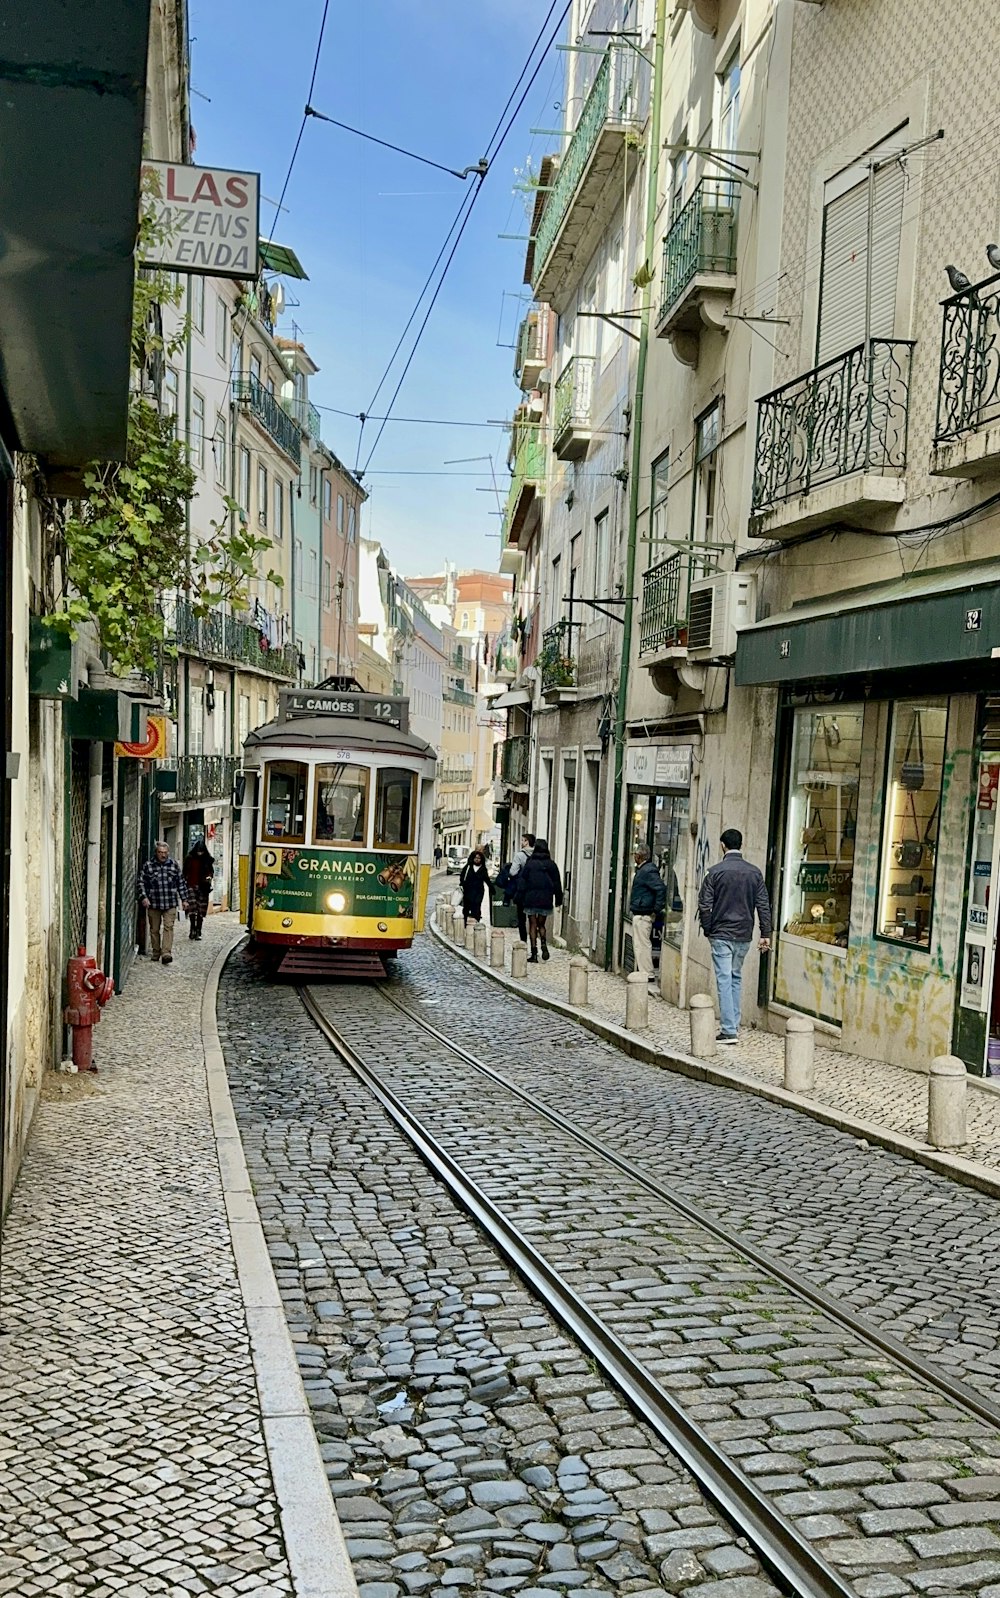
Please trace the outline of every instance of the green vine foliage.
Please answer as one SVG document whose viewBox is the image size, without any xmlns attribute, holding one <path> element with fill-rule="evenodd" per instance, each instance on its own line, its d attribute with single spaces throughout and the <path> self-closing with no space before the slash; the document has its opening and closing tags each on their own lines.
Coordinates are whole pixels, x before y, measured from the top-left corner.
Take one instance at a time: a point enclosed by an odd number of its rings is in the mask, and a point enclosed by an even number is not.
<svg viewBox="0 0 1000 1598">
<path fill-rule="evenodd" d="M 248 583 L 270 541 L 251 535 L 237 502 L 226 499 L 226 519 L 213 523 L 202 542 L 193 543 L 188 530 L 188 511 L 197 481 L 184 444 L 176 437 L 176 422 L 141 391 L 140 375 L 161 356 L 178 354 L 189 335 L 185 324 L 168 340 L 161 332 L 163 307 L 179 304 L 182 291 L 162 269 L 137 268 L 133 312 L 131 358 L 135 378 L 129 400 L 126 461 L 93 464 L 84 475 L 86 497 L 74 505 L 65 522 L 64 589 L 46 623 L 75 637 L 83 624 L 92 623 L 113 669 L 123 674 L 134 670 L 154 677 L 164 651 L 163 595 L 170 590 L 182 594 L 201 617 L 220 604 L 245 605 Z M 140 223 L 138 260 L 162 237 L 150 210 L 144 210 Z M 267 572 L 268 581 L 281 585 L 280 574 Z"/>
</svg>

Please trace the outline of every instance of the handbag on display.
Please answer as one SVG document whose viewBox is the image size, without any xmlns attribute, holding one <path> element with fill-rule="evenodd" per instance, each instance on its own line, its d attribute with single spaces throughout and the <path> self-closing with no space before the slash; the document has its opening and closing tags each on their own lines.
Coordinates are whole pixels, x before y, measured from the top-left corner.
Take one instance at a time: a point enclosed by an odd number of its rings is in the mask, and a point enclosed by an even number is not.
<svg viewBox="0 0 1000 1598">
<path fill-rule="evenodd" d="M 825 718 L 820 717 L 813 736 L 810 755 L 811 765 L 803 785 L 805 792 L 811 795 L 821 795 L 826 793 L 831 785 L 824 773 L 824 769 L 832 773 L 832 761 L 829 753 L 831 741 Z M 817 743 L 821 743 L 820 758 L 817 758 Z M 836 741 L 839 742 L 839 728 Z"/>
<path fill-rule="evenodd" d="M 827 842 L 825 826 L 818 806 L 814 805 L 811 810 L 809 822 L 802 830 L 801 841 L 803 849 L 808 850 L 821 844 L 823 853 L 827 853 Z"/>
<path fill-rule="evenodd" d="M 909 792 L 910 811 L 915 835 L 912 839 L 901 839 L 894 847 L 893 852 L 896 862 L 900 867 L 911 869 L 917 868 L 923 863 L 924 853 L 924 841 L 921 837 L 912 788 Z"/>
<path fill-rule="evenodd" d="M 924 754 L 920 710 L 914 710 L 906 746 L 904 750 L 900 776 L 900 781 L 903 788 L 910 792 L 918 791 L 923 788 L 925 779 Z"/>
</svg>

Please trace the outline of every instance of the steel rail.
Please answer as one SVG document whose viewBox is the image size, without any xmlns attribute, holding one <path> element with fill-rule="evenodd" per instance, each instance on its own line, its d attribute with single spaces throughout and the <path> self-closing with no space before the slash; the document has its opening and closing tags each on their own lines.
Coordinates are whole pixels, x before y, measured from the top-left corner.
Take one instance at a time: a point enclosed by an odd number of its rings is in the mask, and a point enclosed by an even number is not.
<svg viewBox="0 0 1000 1598">
<path fill-rule="evenodd" d="M 538 1296 L 623 1394 L 627 1401 L 686 1466 L 706 1496 L 738 1532 L 748 1539 L 764 1566 L 793 1598 L 856 1598 L 851 1587 L 774 1506 L 655 1379 L 448 1152 L 421 1121 L 343 1037 L 320 1008 L 307 987 L 297 990 L 308 1014 L 336 1052 L 416 1148 L 422 1159 Z M 395 1006 L 409 1016 L 405 1006 Z"/>
<path fill-rule="evenodd" d="M 383 988 L 372 990 L 464 1061 L 521 1100 L 565 1134 L 572 1137 L 696 1225 L 732 1249 L 866 1343 L 979 1420 L 1000 1431 L 1000 1405 L 993 1403 L 960 1379 L 951 1376 L 895 1338 L 843 1304 L 840 1300 L 740 1235 L 549 1106 L 462 1047 Z"/>
</svg>

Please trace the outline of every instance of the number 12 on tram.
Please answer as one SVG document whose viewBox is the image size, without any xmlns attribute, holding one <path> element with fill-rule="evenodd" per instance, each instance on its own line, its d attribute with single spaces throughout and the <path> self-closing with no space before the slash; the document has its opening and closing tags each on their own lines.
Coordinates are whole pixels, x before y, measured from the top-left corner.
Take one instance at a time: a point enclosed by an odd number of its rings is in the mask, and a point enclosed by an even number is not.
<svg viewBox="0 0 1000 1598">
<path fill-rule="evenodd" d="M 244 743 L 240 868 L 240 908 L 256 949 L 273 957 L 284 973 L 383 976 L 386 961 L 410 946 L 415 932 L 423 927 L 433 843 L 435 750 L 408 730 L 408 701 L 365 693 L 352 679 L 334 679 L 314 689 L 282 689 L 277 719 L 251 732 Z"/>
</svg>

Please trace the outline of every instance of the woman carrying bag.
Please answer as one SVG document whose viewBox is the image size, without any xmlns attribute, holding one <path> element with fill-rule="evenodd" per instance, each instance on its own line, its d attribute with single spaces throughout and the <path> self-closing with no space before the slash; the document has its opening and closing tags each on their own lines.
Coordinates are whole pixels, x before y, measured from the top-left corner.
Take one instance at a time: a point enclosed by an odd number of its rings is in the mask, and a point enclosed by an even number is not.
<svg viewBox="0 0 1000 1598">
<path fill-rule="evenodd" d="M 479 922 L 483 919 L 483 902 L 489 891 L 489 877 L 484 855 L 479 849 L 473 851 L 460 873 L 459 881 L 462 898 L 461 906 L 465 925 L 470 921 Z"/>
</svg>

